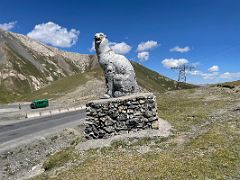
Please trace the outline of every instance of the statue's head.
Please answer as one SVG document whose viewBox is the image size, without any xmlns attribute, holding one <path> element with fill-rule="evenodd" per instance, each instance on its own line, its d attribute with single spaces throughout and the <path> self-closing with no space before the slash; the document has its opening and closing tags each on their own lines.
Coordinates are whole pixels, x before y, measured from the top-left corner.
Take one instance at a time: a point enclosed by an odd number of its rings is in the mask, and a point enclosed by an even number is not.
<svg viewBox="0 0 240 180">
<path fill-rule="evenodd" d="M 101 50 L 101 49 L 105 49 L 108 45 L 108 40 L 106 35 L 105 34 L 100 32 L 101 33 L 96 33 L 94 38 L 95 42 L 95 48 L 97 52 Z"/>
</svg>

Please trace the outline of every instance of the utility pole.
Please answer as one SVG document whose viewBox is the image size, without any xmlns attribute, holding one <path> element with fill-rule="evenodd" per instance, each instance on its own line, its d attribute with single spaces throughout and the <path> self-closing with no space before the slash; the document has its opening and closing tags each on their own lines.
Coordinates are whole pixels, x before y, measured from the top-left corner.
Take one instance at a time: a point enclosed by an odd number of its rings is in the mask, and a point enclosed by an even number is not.
<svg viewBox="0 0 240 180">
<path fill-rule="evenodd" d="M 190 64 L 184 64 L 179 66 L 173 67 L 170 69 L 179 70 L 179 73 L 177 82 L 180 83 L 186 83 L 186 75 L 187 71 L 192 71 L 196 69 L 196 66 L 194 66 Z"/>
</svg>

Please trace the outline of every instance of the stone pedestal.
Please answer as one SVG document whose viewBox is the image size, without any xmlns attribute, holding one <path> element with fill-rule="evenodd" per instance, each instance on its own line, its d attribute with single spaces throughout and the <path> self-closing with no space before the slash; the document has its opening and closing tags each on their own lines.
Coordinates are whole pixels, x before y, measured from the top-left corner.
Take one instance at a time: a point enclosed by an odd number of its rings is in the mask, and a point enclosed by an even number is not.
<svg viewBox="0 0 240 180">
<path fill-rule="evenodd" d="M 143 129 L 152 128 L 158 128 L 157 123 L 158 125 L 157 109 L 156 100 L 155 96 L 151 93 L 140 93 L 134 94 L 128 96 L 124 96 L 119 98 L 103 99 L 90 102 L 86 105 L 87 109 L 85 136 L 88 139 L 93 139 L 106 138 L 118 134 L 125 133 L 131 131 L 138 131 Z"/>
</svg>

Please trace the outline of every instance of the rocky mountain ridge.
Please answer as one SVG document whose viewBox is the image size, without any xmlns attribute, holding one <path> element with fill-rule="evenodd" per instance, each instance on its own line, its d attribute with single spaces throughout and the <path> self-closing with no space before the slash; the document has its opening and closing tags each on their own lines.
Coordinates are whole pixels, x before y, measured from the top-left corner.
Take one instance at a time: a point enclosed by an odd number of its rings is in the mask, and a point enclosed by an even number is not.
<svg viewBox="0 0 240 180">
<path fill-rule="evenodd" d="M 96 65 L 96 58 L 94 55 L 90 55 L 74 53 L 62 51 L 56 48 L 49 46 L 23 35 L 11 32 L 0 30 L 0 89 L 1 93 L 6 92 L 10 92 L 18 94 L 22 92 L 37 90 L 44 86 L 48 84 L 63 77 L 71 75 L 77 73 L 82 73 Z"/>
</svg>

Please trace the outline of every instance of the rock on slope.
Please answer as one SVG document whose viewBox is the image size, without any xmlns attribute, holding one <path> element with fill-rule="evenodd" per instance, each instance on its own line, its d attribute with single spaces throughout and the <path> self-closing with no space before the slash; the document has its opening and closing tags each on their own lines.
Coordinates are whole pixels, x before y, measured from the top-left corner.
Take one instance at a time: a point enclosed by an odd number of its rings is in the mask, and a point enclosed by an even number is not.
<svg viewBox="0 0 240 180">
<path fill-rule="evenodd" d="M 66 76 L 71 75 L 75 73 L 84 72 L 93 66 L 96 58 L 94 55 L 84 55 L 76 53 L 67 52 L 61 51 L 59 49 L 48 46 L 37 41 L 31 39 L 26 36 L 2 30 L 0 30 L 0 90 L 1 94 L 8 93 L 10 92 L 17 95 L 21 93 L 39 89 L 44 86 L 51 83 L 51 82 Z"/>
</svg>

